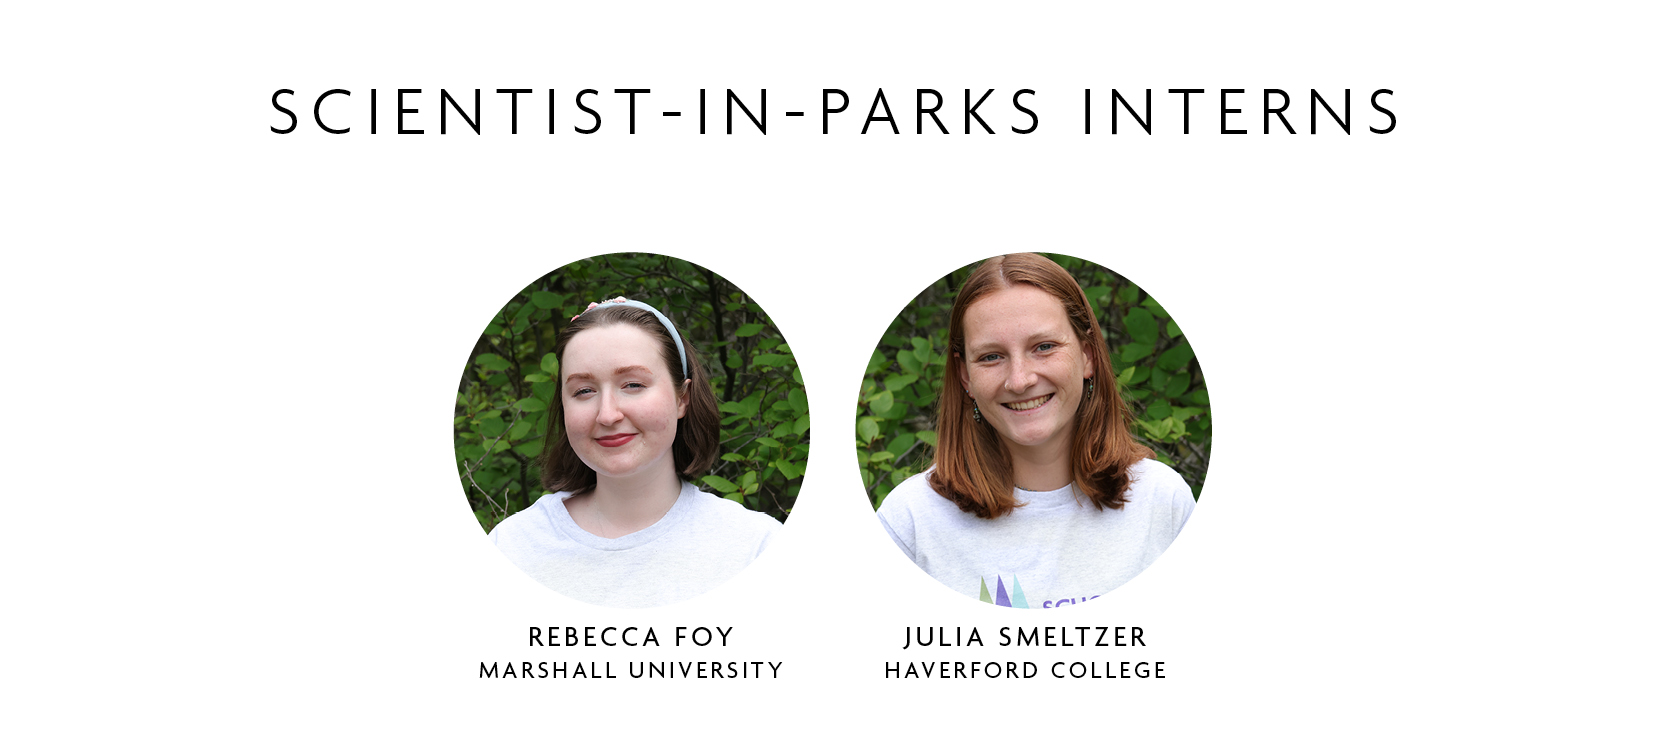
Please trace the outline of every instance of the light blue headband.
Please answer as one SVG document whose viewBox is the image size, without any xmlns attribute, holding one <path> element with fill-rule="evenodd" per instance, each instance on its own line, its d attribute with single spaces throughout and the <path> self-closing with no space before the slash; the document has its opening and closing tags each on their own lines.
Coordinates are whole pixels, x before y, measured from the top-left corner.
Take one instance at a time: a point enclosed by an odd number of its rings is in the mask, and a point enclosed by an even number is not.
<svg viewBox="0 0 1667 750">
<path fill-rule="evenodd" d="M 671 321 L 658 310 L 648 304 L 638 301 L 617 297 L 613 299 L 591 304 L 588 308 L 571 319 L 574 320 L 591 310 L 614 306 L 626 306 L 646 311 L 652 314 L 667 331 L 676 346 L 683 369 L 684 380 L 689 379 L 688 361 L 682 338 Z"/>
</svg>

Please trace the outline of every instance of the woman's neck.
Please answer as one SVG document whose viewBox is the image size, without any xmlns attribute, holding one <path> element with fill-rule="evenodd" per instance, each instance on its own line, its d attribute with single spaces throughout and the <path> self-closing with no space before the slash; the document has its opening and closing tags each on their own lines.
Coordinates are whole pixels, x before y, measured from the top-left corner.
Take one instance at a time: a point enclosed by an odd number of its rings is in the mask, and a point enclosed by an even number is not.
<svg viewBox="0 0 1667 750">
<path fill-rule="evenodd" d="M 1071 441 L 1068 435 L 1065 440 L 1038 446 L 1007 446 L 1013 469 L 1013 482 L 1017 488 L 1040 492 L 1056 490 L 1069 485 L 1072 481 L 1070 454 Z"/>
<path fill-rule="evenodd" d="M 614 539 L 649 527 L 665 516 L 680 495 L 682 482 L 673 471 L 645 477 L 612 478 L 598 475 L 597 486 L 588 493 L 568 498 L 565 503 L 571 517 L 583 530 L 600 537 Z"/>
</svg>

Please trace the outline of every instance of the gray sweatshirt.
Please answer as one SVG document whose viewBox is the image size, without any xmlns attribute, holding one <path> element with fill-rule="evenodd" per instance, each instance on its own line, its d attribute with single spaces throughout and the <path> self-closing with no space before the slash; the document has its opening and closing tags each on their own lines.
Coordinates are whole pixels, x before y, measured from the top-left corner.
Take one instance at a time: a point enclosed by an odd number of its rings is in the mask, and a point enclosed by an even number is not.
<svg viewBox="0 0 1667 750">
<path fill-rule="evenodd" d="M 1046 493 L 1015 489 L 1015 498 L 1023 505 L 1000 519 L 982 519 L 958 509 L 955 504 L 933 491 L 927 480 L 931 470 L 906 480 L 887 496 L 877 516 L 895 543 L 914 563 L 940 582 L 971 597 L 999 605 L 1023 608 L 1054 608 L 1084 602 L 1115 589 L 1148 567 L 1174 541 L 1196 505 L 1186 482 L 1167 465 L 1148 459 L 1131 466 L 1132 482 L 1122 510 L 1098 510 L 1073 485 Z"/>
</svg>

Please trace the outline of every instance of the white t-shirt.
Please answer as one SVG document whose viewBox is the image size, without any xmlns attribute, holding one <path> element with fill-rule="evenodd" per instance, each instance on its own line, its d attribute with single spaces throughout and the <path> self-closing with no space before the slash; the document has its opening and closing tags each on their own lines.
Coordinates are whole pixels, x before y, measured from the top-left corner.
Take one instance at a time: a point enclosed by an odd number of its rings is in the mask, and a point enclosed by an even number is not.
<svg viewBox="0 0 1667 750">
<path fill-rule="evenodd" d="M 889 493 L 877 515 L 891 538 L 920 568 L 942 583 L 969 596 L 1003 606 L 1026 608 L 1054 608 L 1084 602 L 1113 590 L 1147 568 L 1173 542 L 1196 505 L 1192 493 L 1180 475 L 1162 463 L 1147 458 L 1131 466 L 1131 484 L 1122 510 L 1098 509 L 1072 485 L 1054 491 L 1036 492 L 1015 489 L 1015 497 L 1022 505 L 1004 517 L 982 520 L 932 490 L 927 479 L 931 470 L 908 479 Z"/>
<path fill-rule="evenodd" d="M 762 552 L 781 524 L 766 514 L 748 510 L 736 502 L 710 495 L 685 482 L 675 503 L 665 516 L 647 528 L 612 540 L 582 530 L 568 513 L 564 501 L 571 493 L 546 494 L 532 506 L 511 516 L 496 526 L 489 536 L 498 549 L 524 572 L 551 589 L 577 600 L 612 607 L 631 608 L 657 606 L 685 600 L 714 588 L 745 568 Z"/>
</svg>

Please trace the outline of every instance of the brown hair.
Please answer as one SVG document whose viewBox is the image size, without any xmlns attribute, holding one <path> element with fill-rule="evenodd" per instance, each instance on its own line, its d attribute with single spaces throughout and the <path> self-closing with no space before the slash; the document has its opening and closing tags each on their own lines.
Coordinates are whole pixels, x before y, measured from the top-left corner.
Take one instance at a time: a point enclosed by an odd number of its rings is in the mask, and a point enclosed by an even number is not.
<svg viewBox="0 0 1667 750">
<path fill-rule="evenodd" d="M 1072 480 L 1098 509 L 1122 509 L 1130 480 L 1129 469 L 1136 461 L 1154 456 L 1150 449 L 1136 442 L 1128 427 L 1131 416 L 1119 393 L 1105 338 L 1083 290 L 1070 274 L 1053 261 L 1032 252 L 994 257 L 980 265 L 965 282 L 954 301 L 950 322 L 949 351 L 940 398 L 935 467 L 928 482 L 935 491 L 980 518 L 996 518 L 1010 513 L 1018 504 L 1014 496 L 1011 456 L 993 426 L 973 420 L 973 401 L 963 392 L 960 370 L 965 361 L 964 317 L 969 306 L 990 293 L 1019 284 L 1033 285 L 1059 300 L 1093 369 L 1092 390 L 1086 391 L 1080 404 L 1070 453 Z"/>
<path fill-rule="evenodd" d="M 684 337 L 683 346 L 688 358 L 687 404 L 683 417 L 678 420 L 673 449 L 673 464 L 681 480 L 692 481 L 707 471 L 718 454 L 720 411 L 706 373 L 692 344 Z M 583 493 L 596 487 L 596 473 L 577 456 L 565 434 L 560 388 L 550 405 L 543 452 L 540 457 L 542 485 L 550 492 Z M 593 309 L 578 316 L 558 336 L 554 351 L 559 363 L 572 339 L 580 332 L 612 325 L 631 325 L 650 335 L 659 344 L 667 371 L 675 378 L 685 370 L 672 335 L 651 312 L 634 307 L 617 305 Z"/>
</svg>

